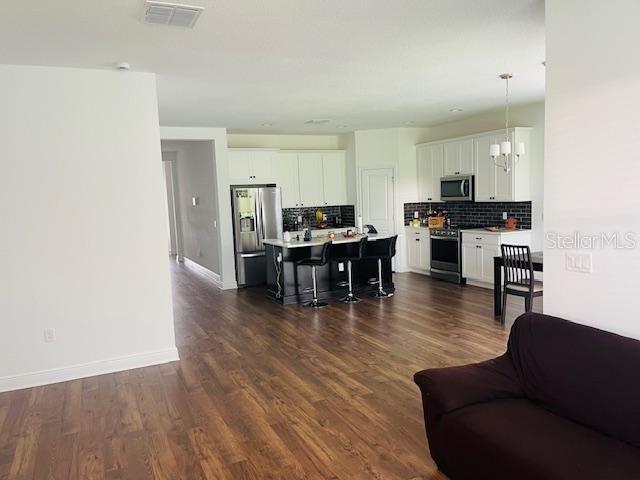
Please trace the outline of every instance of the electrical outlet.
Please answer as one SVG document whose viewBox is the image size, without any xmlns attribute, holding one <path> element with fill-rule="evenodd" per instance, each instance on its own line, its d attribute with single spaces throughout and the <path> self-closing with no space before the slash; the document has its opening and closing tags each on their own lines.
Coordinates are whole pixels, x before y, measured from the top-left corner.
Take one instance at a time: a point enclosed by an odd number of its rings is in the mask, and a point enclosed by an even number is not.
<svg viewBox="0 0 640 480">
<path fill-rule="evenodd" d="M 567 271 L 591 274 L 593 270 L 592 259 L 592 254 L 589 252 L 585 253 L 565 253 L 566 269 Z"/>
<path fill-rule="evenodd" d="M 503 220 L 507 220 L 508 216 L 507 212 L 502 212 L 502 218 Z"/>
<path fill-rule="evenodd" d="M 418 217 L 419 219 L 419 211 L 414 211 L 413 218 L 417 219 Z"/>
<path fill-rule="evenodd" d="M 47 328 L 45 329 L 44 330 L 44 341 L 47 343 L 51 343 L 55 341 L 56 340 L 55 329 L 51 328 Z"/>
<path fill-rule="evenodd" d="M 340 272 L 343 272 L 345 269 L 345 264 L 343 262 L 339 262 L 341 263 L 338 263 L 338 268 Z"/>
</svg>

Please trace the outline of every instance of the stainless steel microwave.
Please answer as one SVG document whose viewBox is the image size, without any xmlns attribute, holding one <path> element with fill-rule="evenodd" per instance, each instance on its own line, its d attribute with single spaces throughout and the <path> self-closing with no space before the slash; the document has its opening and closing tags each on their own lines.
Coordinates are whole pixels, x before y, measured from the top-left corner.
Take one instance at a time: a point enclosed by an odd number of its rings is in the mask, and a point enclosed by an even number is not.
<svg viewBox="0 0 640 480">
<path fill-rule="evenodd" d="M 440 182 L 440 199 L 443 201 L 474 201 L 474 175 L 458 175 L 453 176 L 441 177 Z"/>
</svg>

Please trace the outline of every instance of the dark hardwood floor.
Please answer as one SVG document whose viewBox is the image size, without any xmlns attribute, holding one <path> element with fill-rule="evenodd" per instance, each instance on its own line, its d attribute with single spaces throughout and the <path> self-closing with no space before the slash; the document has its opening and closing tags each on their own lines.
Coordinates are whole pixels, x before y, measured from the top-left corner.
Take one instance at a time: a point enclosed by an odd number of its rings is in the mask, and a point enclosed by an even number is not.
<svg viewBox="0 0 640 480">
<path fill-rule="evenodd" d="M 492 319 L 492 291 L 471 287 L 461 287 L 414 274 L 396 274 L 397 294 L 389 300 L 367 299 L 353 306 L 336 303 L 318 312 L 295 306 L 282 307 L 266 299 L 260 290 L 219 291 L 190 269 L 172 262 L 176 333 L 181 362 L 0 394 L 0 479 L 190 479 L 353 479 L 442 479 L 428 455 L 419 393 L 412 381 L 413 372 L 428 367 L 463 364 L 487 359 L 504 351 L 510 322 L 524 309 L 519 302 L 510 303 L 506 328 Z"/>
</svg>

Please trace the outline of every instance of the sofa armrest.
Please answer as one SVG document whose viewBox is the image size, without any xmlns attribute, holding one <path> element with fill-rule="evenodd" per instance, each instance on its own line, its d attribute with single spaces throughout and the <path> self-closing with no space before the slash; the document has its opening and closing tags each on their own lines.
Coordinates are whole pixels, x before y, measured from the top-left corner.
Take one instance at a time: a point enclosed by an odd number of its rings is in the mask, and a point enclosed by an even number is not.
<svg viewBox="0 0 640 480">
<path fill-rule="evenodd" d="M 524 395 L 509 355 L 506 353 L 500 357 L 476 364 L 443 368 L 437 368 L 420 371 L 414 375 L 414 380 L 421 390 L 425 407 L 425 416 L 429 415 L 433 419 L 444 414 L 469 405 L 504 398 L 516 398 Z"/>
</svg>

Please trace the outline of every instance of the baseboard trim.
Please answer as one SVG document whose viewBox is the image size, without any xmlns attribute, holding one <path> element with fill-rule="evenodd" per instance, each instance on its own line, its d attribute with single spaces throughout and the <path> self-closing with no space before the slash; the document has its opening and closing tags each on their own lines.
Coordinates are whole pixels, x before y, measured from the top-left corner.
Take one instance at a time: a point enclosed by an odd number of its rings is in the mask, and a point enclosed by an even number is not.
<svg viewBox="0 0 640 480">
<path fill-rule="evenodd" d="M 184 259 L 184 264 L 201 275 L 207 278 L 213 282 L 215 286 L 222 289 L 223 285 L 220 275 L 206 268 L 194 261 L 186 257 Z"/>
<path fill-rule="evenodd" d="M 40 386 L 127 370 L 162 364 L 179 360 L 177 348 L 168 349 L 141 353 L 85 363 L 76 365 L 0 378 L 0 392 L 10 391 Z"/>
</svg>

